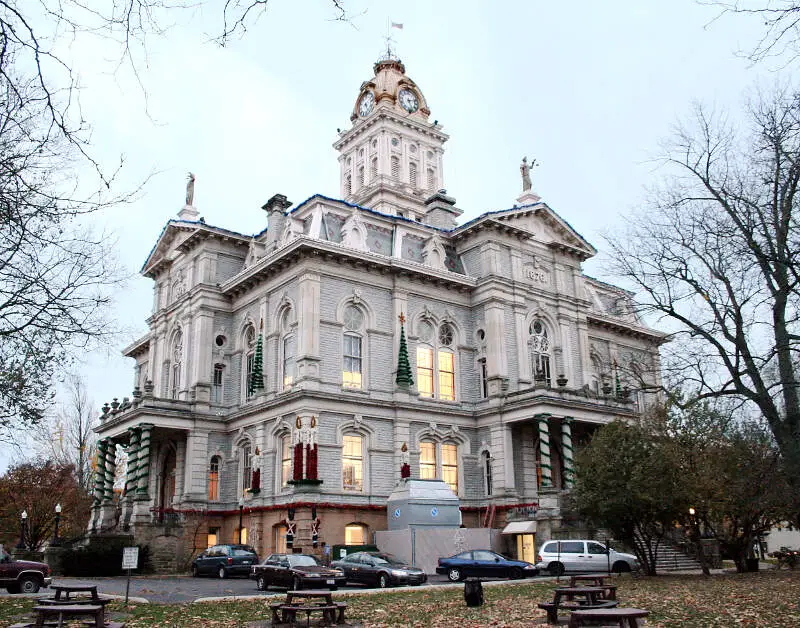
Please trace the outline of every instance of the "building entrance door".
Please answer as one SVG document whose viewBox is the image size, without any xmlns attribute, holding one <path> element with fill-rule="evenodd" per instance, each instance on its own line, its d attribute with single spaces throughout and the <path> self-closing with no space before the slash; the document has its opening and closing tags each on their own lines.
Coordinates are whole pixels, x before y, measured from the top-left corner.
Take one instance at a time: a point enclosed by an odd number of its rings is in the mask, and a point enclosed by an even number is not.
<svg viewBox="0 0 800 628">
<path fill-rule="evenodd" d="M 536 561 L 534 540 L 536 536 L 533 534 L 519 534 L 517 537 L 517 559 L 535 564 Z"/>
</svg>

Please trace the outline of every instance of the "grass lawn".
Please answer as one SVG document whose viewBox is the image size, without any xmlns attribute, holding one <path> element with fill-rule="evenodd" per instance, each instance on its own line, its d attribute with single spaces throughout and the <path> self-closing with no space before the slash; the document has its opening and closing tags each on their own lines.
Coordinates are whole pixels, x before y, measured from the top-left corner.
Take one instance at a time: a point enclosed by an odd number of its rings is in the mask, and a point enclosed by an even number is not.
<svg viewBox="0 0 800 628">
<path fill-rule="evenodd" d="M 699 576 L 660 576 L 652 578 L 624 576 L 617 580 L 619 605 L 648 609 L 651 613 L 647 625 L 661 627 L 762 626 L 795 628 L 800 625 L 800 570 L 723 575 L 706 578 Z M 399 589 L 383 594 L 346 596 L 348 621 L 367 627 L 398 626 L 425 626 L 471 628 L 487 626 L 519 627 L 545 623 L 545 613 L 536 607 L 537 602 L 552 599 L 553 582 L 533 582 L 484 587 L 486 603 L 481 608 L 466 608 L 461 587 L 444 590 Z M 225 627 L 244 626 L 251 621 L 269 619 L 269 610 L 262 601 L 244 601 L 179 605 L 145 604 L 132 607 L 126 612 L 120 602 L 108 606 L 118 621 L 125 621 L 128 628 L 147 626 Z M 34 601 L 3 596 L 0 600 L 0 628 L 4 628 L 20 620 Z"/>
</svg>

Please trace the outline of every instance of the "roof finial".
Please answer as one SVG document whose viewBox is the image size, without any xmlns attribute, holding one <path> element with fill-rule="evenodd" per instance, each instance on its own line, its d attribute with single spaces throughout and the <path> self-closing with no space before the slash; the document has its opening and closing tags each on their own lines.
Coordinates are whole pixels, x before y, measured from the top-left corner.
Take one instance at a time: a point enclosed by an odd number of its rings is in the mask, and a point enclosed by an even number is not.
<svg viewBox="0 0 800 628">
<path fill-rule="evenodd" d="M 187 178 L 185 205 L 178 214 L 179 218 L 186 220 L 196 220 L 200 213 L 195 209 L 193 205 L 195 182 L 196 176 L 191 172 L 189 172 Z"/>
<path fill-rule="evenodd" d="M 397 43 L 391 35 L 393 28 L 403 30 L 403 23 L 392 22 L 387 16 L 387 31 L 385 39 L 386 43 L 386 52 L 378 61 L 385 61 L 392 60 L 399 61 L 399 59 L 392 49 L 392 45 Z"/>
</svg>

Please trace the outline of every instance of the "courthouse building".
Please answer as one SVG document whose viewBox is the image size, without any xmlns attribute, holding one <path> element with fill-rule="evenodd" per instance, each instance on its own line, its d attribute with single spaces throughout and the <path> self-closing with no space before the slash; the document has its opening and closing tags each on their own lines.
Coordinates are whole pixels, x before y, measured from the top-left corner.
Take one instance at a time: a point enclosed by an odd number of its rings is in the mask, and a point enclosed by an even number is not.
<svg viewBox="0 0 800 628">
<path fill-rule="evenodd" d="M 148 333 L 123 350 L 136 363 L 133 396 L 105 405 L 101 419 L 98 469 L 91 532 L 128 531 L 154 551 L 180 560 L 197 548 L 243 540 L 264 554 L 292 547 L 318 553 L 326 545 L 367 543 L 387 525 L 386 499 L 403 477 L 443 479 L 460 499 L 463 526 L 502 529 L 508 552 L 532 561 L 535 535 L 545 540 L 569 523 L 562 515 L 563 497 L 572 484 L 573 452 L 598 426 L 617 418 L 630 419 L 646 404 L 647 384 L 657 384 L 658 348 L 665 336 L 646 327 L 634 312 L 629 292 L 584 275 L 580 264 L 597 252 L 575 229 L 532 191 L 527 161 L 521 166 L 522 192 L 513 206 L 460 223 L 461 209 L 444 188 L 444 145 L 449 137 L 432 117 L 428 103 L 399 60 L 389 55 L 374 64 L 374 74 L 356 91 L 350 128 L 341 131 L 334 145 L 341 166 L 339 198 L 316 194 L 294 205 L 277 192 L 264 205 L 266 227 L 254 236 L 205 223 L 193 206 L 193 179 L 187 189 L 186 205 L 164 228 L 141 269 L 153 283 L 153 306 Z M 114 468 L 120 447 L 128 455 L 123 497 L 114 499 Z"/>
</svg>

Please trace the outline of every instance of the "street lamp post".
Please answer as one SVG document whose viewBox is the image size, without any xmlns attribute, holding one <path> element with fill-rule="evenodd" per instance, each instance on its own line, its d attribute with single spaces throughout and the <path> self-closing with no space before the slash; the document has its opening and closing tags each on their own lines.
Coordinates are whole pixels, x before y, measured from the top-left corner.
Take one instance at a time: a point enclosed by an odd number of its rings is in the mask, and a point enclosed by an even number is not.
<svg viewBox="0 0 800 628">
<path fill-rule="evenodd" d="M 58 535 L 60 518 L 62 508 L 59 502 L 55 507 L 55 523 L 54 536 L 51 545 L 55 546 L 60 544 Z"/>
<path fill-rule="evenodd" d="M 21 514 L 21 523 L 20 540 L 17 546 L 17 549 L 25 550 L 25 538 L 24 540 L 26 522 L 28 515 L 24 509 Z"/>
<path fill-rule="evenodd" d="M 238 543 L 241 544 L 242 542 L 242 534 L 243 516 L 244 498 L 242 497 L 239 501 L 239 516 L 238 539 Z"/>
</svg>

